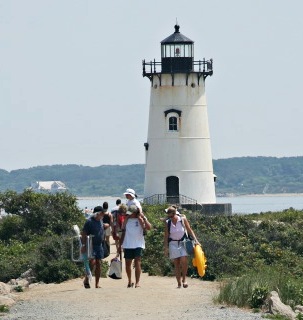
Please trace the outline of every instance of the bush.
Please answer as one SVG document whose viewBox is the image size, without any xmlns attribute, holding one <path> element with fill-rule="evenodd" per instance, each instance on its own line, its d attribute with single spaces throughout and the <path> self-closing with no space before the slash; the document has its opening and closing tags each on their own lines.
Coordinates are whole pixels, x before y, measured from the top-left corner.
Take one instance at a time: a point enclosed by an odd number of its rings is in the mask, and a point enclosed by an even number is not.
<svg viewBox="0 0 303 320">
<path fill-rule="evenodd" d="M 0 192 L 0 200 L 5 211 L 11 214 L 16 215 L 22 218 L 22 233 L 12 230 L 12 236 L 18 235 L 18 239 L 23 239 L 23 241 L 28 241 L 33 236 L 51 234 L 61 235 L 69 232 L 73 224 L 83 225 L 85 220 L 85 219 L 81 211 L 77 206 L 76 197 L 67 193 L 45 194 L 35 193 L 30 190 L 25 190 L 22 194 L 18 194 L 12 191 L 8 191 L 2 194 Z M 9 233 L 5 238 L 11 238 Z"/>
<path fill-rule="evenodd" d="M 0 200 L 4 209 L 12 215 L 0 220 L 0 280 L 5 282 L 12 278 L 17 278 L 24 272 L 30 268 L 32 268 L 38 280 L 46 282 L 58 282 L 76 277 L 82 274 L 81 268 L 70 261 L 71 259 L 71 247 L 72 225 L 77 224 L 83 226 L 85 219 L 81 211 L 77 206 L 77 202 L 75 197 L 67 193 L 49 194 L 37 194 L 29 190 L 25 190 L 22 194 L 18 194 L 12 191 L 8 191 L 0 195 Z"/>
<path fill-rule="evenodd" d="M 43 239 L 37 248 L 38 256 L 35 264 L 33 268 L 35 270 L 36 276 L 38 281 L 42 281 L 46 283 L 57 282 L 57 283 L 81 276 L 83 273 L 82 268 L 78 265 L 71 261 L 71 237 L 67 236 L 51 236 Z"/>
<path fill-rule="evenodd" d="M 0 282 L 6 282 L 13 278 L 13 279 L 18 278 L 21 274 L 27 270 L 32 267 L 35 262 L 36 258 L 36 244 L 33 242 L 23 243 L 16 240 L 12 240 L 7 243 L 0 242 Z"/>
</svg>

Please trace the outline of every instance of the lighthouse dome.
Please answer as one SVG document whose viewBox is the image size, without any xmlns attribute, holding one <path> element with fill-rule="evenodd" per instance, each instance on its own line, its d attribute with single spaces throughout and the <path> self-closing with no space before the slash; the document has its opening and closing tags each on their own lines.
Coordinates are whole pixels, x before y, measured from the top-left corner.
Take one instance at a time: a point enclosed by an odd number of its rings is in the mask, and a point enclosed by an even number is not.
<svg viewBox="0 0 303 320">
<path fill-rule="evenodd" d="M 195 42 L 193 41 L 182 34 L 181 35 L 180 30 L 179 32 L 180 27 L 177 23 L 174 27 L 175 28 L 175 32 L 163 40 L 162 39 L 161 44 L 168 44 L 183 43 L 192 44 Z"/>
</svg>

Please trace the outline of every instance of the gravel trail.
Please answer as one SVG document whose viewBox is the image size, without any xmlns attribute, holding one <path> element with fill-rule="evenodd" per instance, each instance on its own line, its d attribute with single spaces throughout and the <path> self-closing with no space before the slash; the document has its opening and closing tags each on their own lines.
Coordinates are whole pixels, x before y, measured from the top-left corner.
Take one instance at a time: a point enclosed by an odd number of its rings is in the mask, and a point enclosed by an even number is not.
<svg viewBox="0 0 303 320">
<path fill-rule="evenodd" d="M 218 283 L 211 282 L 188 278 L 189 288 L 176 289 L 176 279 L 172 277 L 158 277 L 142 274 L 141 288 L 127 288 L 127 279 L 124 272 L 122 280 L 114 280 L 110 278 L 101 278 L 100 283 L 102 288 L 98 289 L 93 288 L 89 289 L 84 288 L 82 279 L 76 279 L 59 284 L 39 284 L 22 293 L 18 293 L 18 302 L 12 307 L 10 312 L 1 317 L 0 320 L 15 319 L 21 319 L 57 320 L 64 319 L 81 320 L 86 318 L 93 319 L 108 319 L 112 320 L 121 319 L 140 319 L 145 320 L 170 319 L 191 320 L 195 319 L 206 320 L 210 319 L 215 320 L 247 320 L 262 319 L 262 313 L 256 314 L 248 310 L 227 307 L 213 303 L 213 299 L 218 293 Z"/>
</svg>

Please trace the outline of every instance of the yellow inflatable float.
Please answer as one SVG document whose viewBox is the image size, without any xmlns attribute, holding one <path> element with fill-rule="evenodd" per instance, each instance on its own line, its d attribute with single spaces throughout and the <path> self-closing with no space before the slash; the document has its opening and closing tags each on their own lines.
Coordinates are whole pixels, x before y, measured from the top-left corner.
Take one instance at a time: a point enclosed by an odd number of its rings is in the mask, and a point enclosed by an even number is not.
<svg viewBox="0 0 303 320">
<path fill-rule="evenodd" d="M 205 255 L 200 245 L 195 245 L 194 248 L 194 257 L 192 260 L 193 266 L 197 268 L 199 276 L 202 277 L 205 275 L 205 271 L 207 266 L 206 263 L 207 260 Z"/>
</svg>

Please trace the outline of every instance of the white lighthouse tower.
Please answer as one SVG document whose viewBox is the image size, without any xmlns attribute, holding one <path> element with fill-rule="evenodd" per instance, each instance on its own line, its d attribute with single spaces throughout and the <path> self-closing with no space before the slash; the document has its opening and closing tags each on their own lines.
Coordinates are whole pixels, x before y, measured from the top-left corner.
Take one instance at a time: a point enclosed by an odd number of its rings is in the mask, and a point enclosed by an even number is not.
<svg viewBox="0 0 303 320">
<path fill-rule="evenodd" d="M 216 204 L 215 188 L 207 108 L 205 93 L 205 79 L 213 74 L 212 59 L 194 61 L 194 42 L 179 32 L 179 25 L 175 25 L 175 32 L 161 42 L 161 62 L 153 61 L 149 62 L 143 61 L 143 76 L 148 77 L 151 83 L 149 117 L 147 142 L 144 144 L 146 152 L 146 158 L 144 192 L 144 196 L 147 203 L 166 203 L 191 204 L 195 203 L 202 204 Z"/>
</svg>

